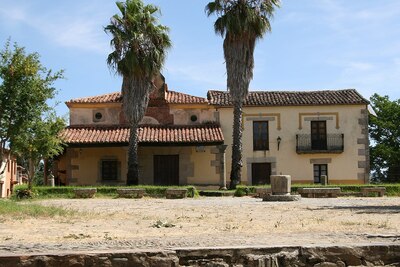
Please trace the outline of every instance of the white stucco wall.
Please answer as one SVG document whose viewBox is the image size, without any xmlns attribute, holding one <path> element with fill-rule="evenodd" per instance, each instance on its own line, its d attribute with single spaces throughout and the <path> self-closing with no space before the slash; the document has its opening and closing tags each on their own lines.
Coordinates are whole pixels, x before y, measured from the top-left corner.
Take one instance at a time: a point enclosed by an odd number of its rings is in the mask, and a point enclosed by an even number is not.
<svg viewBox="0 0 400 267">
<path fill-rule="evenodd" d="M 366 155 L 360 156 L 359 150 L 365 149 L 365 145 L 358 143 L 358 139 L 363 138 L 362 129 L 358 122 L 362 117 L 361 110 L 367 108 L 362 105 L 338 105 L 332 106 L 266 107 L 245 107 L 243 121 L 244 130 L 243 137 L 243 157 L 242 182 L 251 184 L 251 162 L 273 162 L 272 174 L 287 174 L 292 176 L 292 182 L 313 183 L 313 165 L 312 160 L 326 160 L 328 165 L 328 178 L 331 183 L 365 183 L 361 176 L 364 171 L 359 165 L 359 161 L 366 161 Z M 344 134 L 344 152 L 339 154 L 328 153 L 318 154 L 296 154 L 296 134 L 310 134 L 311 130 L 310 121 L 306 120 L 310 118 L 327 117 L 327 134 Z M 266 118 L 272 119 L 269 122 L 269 151 L 253 151 L 253 120 L 262 120 Z M 232 108 L 219 108 L 220 121 L 224 135 L 226 145 L 228 145 L 226 157 L 227 161 L 227 175 L 229 176 L 231 165 L 231 154 L 233 117 Z M 281 139 L 280 149 L 276 148 L 278 135 Z M 278 129 L 278 117 L 280 117 L 281 129 Z M 314 115 L 300 115 L 305 113 Z M 303 125 L 299 130 L 299 123 Z"/>
</svg>

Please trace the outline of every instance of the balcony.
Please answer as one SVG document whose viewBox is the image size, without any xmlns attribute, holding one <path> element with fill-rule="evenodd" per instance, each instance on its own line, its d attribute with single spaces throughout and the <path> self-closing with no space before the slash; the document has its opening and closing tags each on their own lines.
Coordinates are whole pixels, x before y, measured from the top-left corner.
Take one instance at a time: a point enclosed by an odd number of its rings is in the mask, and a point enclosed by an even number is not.
<svg viewBox="0 0 400 267">
<path fill-rule="evenodd" d="M 344 134 L 328 134 L 322 138 L 312 138 L 312 134 L 296 134 L 296 152 L 299 154 L 323 153 L 342 153 L 344 149 Z"/>
</svg>

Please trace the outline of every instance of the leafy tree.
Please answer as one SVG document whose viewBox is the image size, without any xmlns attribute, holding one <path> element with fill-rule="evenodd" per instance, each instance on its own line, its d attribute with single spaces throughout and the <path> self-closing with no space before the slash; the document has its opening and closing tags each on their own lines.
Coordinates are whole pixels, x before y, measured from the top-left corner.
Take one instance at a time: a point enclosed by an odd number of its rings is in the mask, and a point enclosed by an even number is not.
<svg viewBox="0 0 400 267">
<path fill-rule="evenodd" d="M 21 157 L 23 157 L 28 161 L 29 171 L 28 187 L 30 188 L 32 184 L 32 180 L 36 172 L 36 167 L 39 166 L 41 160 L 45 160 L 61 154 L 64 148 L 64 142 L 59 136 L 60 132 L 64 129 L 66 125 L 65 120 L 55 115 L 55 113 L 51 112 L 43 119 L 39 117 L 31 121 L 25 125 L 25 131 L 15 138 L 12 146 L 14 151 Z"/>
<path fill-rule="evenodd" d="M 112 35 L 111 45 L 114 50 L 107 58 L 107 62 L 110 67 L 123 77 L 122 87 L 123 105 L 123 110 L 130 125 L 130 133 L 128 159 L 127 185 L 138 184 L 139 179 L 137 150 L 138 146 L 138 140 L 137 129 L 147 109 L 150 94 L 155 88 L 154 81 L 159 74 L 166 57 L 166 50 L 170 48 L 171 44 L 168 34 L 168 28 L 159 24 L 156 16 L 159 10 L 156 6 L 150 5 L 144 5 L 141 0 L 126 0 L 126 2 L 117 2 L 116 4 L 121 14 L 117 14 L 112 17 L 109 25 L 105 27 L 105 31 Z"/>
<path fill-rule="evenodd" d="M 400 129 L 399 125 L 400 113 L 400 99 L 393 101 L 390 100 L 388 96 L 381 96 L 375 93 L 370 99 L 376 115 L 370 115 L 369 122 L 369 132 L 371 140 L 370 152 L 371 168 L 373 172 L 373 179 L 377 181 L 398 182 L 400 181 Z"/>
<path fill-rule="evenodd" d="M 234 112 L 233 129 L 232 161 L 230 177 L 231 181 L 230 187 L 234 188 L 241 182 L 242 155 L 242 110 L 243 102 L 248 94 L 249 84 L 253 77 L 254 61 L 254 52 L 256 41 L 264 36 L 265 33 L 271 31 L 270 19 L 272 18 L 276 7 L 280 6 L 280 0 L 215 0 L 208 3 L 206 7 L 206 12 L 208 16 L 216 14 L 218 18 L 215 22 L 214 27 L 215 32 L 224 38 L 223 46 L 227 72 L 227 86 L 233 101 Z"/>
<path fill-rule="evenodd" d="M 0 157 L 2 157 L 4 149 L 8 147 L 12 153 L 19 152 L 28 157 L 33 157 L 29 153 L 25 155 L 26 149 L 24 148 L 30 144 L 32 153 L 42 154 L 44 156 L 53 154 L 47 151 L 54 149 L 58 150 L 57 146 L 50 149 L 56 142 L 52 139 L 58 139 L 57 133 L 52 131 L 53 136 L 49 139 L 37 140 L 39 138 L 43 138 L 44 132 L 51 123 L 60 124 L 60 119 L 55 117 L 54 114 L 42 121 L 42 116 L 47 113 L 52 114 L 52 108 L 47 103 L 48 100 L 54 98 L 56 90 L 53 86 L 54 82 L 63 77 L 62 70 L 53 74 L 51 70 L 47 70 L 41 63 L 37 53 L 26 54 L 25 48 L 19 46 L 15 43 L 11 49 L 10 41 L 7 41 L 4 50 L 0 51 Z M 46 145 L 42 142 L 48 142 Z M 30 173 L 32 178 L 33 172 Z"/>
</svg>

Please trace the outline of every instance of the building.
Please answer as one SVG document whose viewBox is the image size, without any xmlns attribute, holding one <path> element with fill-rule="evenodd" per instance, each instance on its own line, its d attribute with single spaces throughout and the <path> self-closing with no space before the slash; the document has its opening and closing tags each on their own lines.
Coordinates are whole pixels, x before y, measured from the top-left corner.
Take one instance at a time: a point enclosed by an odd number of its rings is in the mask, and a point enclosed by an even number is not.
<svg viewBox="0 0 400 267">
<path fill-rule="evenodd" d="M 0 162 L 0 198 L 5 198 L 10 196 L 13 190 L 13 186 L 20 183 L 18 178 L 17 171 L 17 162 L 15 158 L 11 156 L 9 151 L 5 149 L 3 157 Z"/>
<path fill-rule="evenodd" d="M 254 185 L 269 183 L 269 174 L 290 174 L 294 183 L 319 183 L 322 175 L 327 175 L 330 184 L 360 184 L 369 182 L 368 118 L 368 101 L 353 89 L 341 90 L 302 92 L 251 92 L 245 102 L 243 112 L 243 156 L 242 183 Z M 174 185 L 190 185 L 221 187 L 226 184 L 231 165 L 231 154 L 233 110 L 228 92 L 219 91 L 208 91 L 207 99 L 169 90 L 165 82 L 151 96 L 148 109 L 139 129 L 139 184 Z M 58 184 L 75 185 L 124 185 L 126 181 L 129 128 L 121 111 L 122 95 L 118 92 L 97 96 L 70 100 L 66 103 L 70 111 L 70 124 L 62 134 L 68 145 L 63 155 L 59 157 L 54 171 Z"/>
<path fill-rule="evenodd" d="M 293 183 L 319 183 L 322 175 L 327 175 L 329 184 L 361 184 L 369 182 L 368 102 L 354 89 L 347 90 L 330 90 L 306 92 L 251 92 L 244 103 L 243 114 L 243 166 L 242 175 L 248 184 L 270 183 L 263 173 L 274 174 L 291 174 Z M 224 143 L 229 147 L 232 143 L 232 109 L 229 93 L 218 91 L 208 91 L 209 104 L 214 107 L 217 112 L 223 133 L 225 138 Z M 227 149 L 227 166 L 230 166 L 231 150 Z"/>
</svg>

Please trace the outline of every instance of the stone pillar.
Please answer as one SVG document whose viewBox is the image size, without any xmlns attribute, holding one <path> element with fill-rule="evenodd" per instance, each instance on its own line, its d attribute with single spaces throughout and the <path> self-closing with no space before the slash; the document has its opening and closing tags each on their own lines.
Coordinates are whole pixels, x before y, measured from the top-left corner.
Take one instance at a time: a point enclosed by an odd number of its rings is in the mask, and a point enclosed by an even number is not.
<svg viewBox="0 0 400 267">
<path fill-rule="evenodd" d="M 271 182 L 271 186 L 272 194 L 275 195 L 290 195 L 291 189 L 291 176 L 289 175 L 272 175 L 270 176 Z"/>
<path fill-rule="evenodd" d="M 55 186 L 55 178 L 53 174 L 51 172 L 48 178 L 49 184 L 52 188 L 53 187 Z"/>
<path fill-rule="evenodd" d="M 226 156 L 225 151 L 227 147 L 227 145 L 220 145 L 216 147 L 219 149 L 219 158 L 220 166 L 219 164 L 220 176 L 220 190 L 227 190 L 226 183 L 226 169 L 225 162 Z"/>
</svg>

